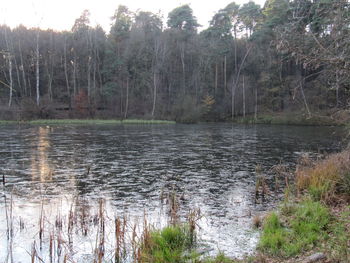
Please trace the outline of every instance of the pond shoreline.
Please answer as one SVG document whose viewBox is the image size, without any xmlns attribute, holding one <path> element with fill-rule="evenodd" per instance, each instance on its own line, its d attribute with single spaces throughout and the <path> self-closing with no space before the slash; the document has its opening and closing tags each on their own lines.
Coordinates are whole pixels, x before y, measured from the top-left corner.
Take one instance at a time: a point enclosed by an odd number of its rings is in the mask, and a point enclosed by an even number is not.
<svg viewBox="0 0 350 263">
<path fill-rule="evenodd" d="M 53 119 L 10 120 L 0 120 L 0 125 L 11 124 L 39 124 L 43 125 L 76 124 L 100 125 L 105 124 L 173 124 L 178 123 L 187 124 L 210 123 L 226 123 L 249 124 L 289 125 L 302 126 L 345 126 L 350 124 L 350 112 L 345 110 L 338 110 L 340 111 L 326 112 L 328 111 L 314 113 L 310 117 L 300 112 L 263 112 L 258 114 L 256 118 L 253 114 L 250 114 L 245 117 L 237 116 L 234 119 L 228 118 L 215 121 L 209 120 L 205 121 L 201 120 L 192 120 L 188 122 L 183 122 L 170 119 L 154 119 L 142 118 L 120 119 L 116 118 L 106 119 L 93 118 L 91 119 L 81 118 Z"/>
<path fill-rule="evenodd" d="M 298 262 L 302 263 L 321 262 L 332 262 L 347 263 L 350 259 L 350 166 L 350 149 L 338 153 L 332 154 L 321 160 L 313 161 L 308 159 L 302 160 L 294 173 L 295 181 L 285 189 L 285 195 L 278 208 L 266 213 L 263 218 L 254 218 L 253 225 L 260 229 L 261 234 L 256 252 L 252 255 L 241 259 L 232 259 L 221 253 L 213 258 L 208 258 L 199 262 L 206 263 L 249 263 L 254 262 L 287 263 Z"/>
<path fill-rule="evenodd" d="M 158 120 L 136 119 L 127 119 L 123 120 L 113 119 L 37 119 L 35 120 L 22 120 L 18 121 L 12 120 L 0 120 L 0 125 L 12 124 L 25 125 L 82 125 L 112 125 L 133 124 L 175 124 L 175 121 L 163 120 Z"/>
</svg>

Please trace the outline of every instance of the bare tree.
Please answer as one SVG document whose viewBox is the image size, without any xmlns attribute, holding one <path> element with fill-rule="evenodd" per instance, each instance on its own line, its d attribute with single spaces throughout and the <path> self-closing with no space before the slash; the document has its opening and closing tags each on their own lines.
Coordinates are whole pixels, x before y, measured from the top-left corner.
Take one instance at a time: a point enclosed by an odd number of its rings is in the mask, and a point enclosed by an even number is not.
<svg viewBox="0 0 350 263">
<path fill-rule="evenodd" d="M 13 89 L 13 85 L 12 68 L 12 54 L 9 43 L 7 32 L 7 28 L 5 26 L 5 39 L 7 51 L 6 50 L 6 55 L 8 62 L 9 66 L 8 68 L 9 72 L 9 76 L 10 80 L 9 87 L 10 90 L 9 97 L 8 107 L 11 107 L 12 103 Z"/>
<path fill-rule="evenodd" d="M 36 42 L 36 103 L 38 107 L 40 103 L 40 86 L 39 88 L 40 81 L 40 77 L 39 62 L 40 58 L 39 47 L 39 28 L 37 29 Z"/>
</svg>

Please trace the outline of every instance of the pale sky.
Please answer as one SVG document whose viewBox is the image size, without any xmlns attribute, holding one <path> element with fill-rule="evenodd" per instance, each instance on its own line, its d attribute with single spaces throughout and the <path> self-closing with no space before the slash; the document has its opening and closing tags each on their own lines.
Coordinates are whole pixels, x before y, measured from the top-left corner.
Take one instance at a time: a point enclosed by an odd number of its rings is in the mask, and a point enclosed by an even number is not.
<svg viewBox="0 0 350 263">
<path fill-rule="evenodd" d="M 91 14 L 91 25 L 100 24 L 108 33 L 111 21 L 110 18 L 120 4 L 128 6 L 131 11 L 143 10 L 144 11 L 150 11 L 156 13 L 161 12 L 166 19 L 168 12 L 177 7 L 184 4 L 190 4 L 199 23 L 205 28 L 208 26 L 208 22 L 216 11 L 223 8 L 233 0 L 230 0 L 145 0 L 78 0 L 11 0 L 7 1 L 1 1 L 0 10 L 0 24 L 6 24 L 12 27 L 22 24 L 28 27 L 34 27 L 38 26 L 45 29 L 49 28 L 57 30 L 69 30 L 73 26 L 75 19 L 79 17 L 84 9 L 88 9 Z M 244 4 L 250 0 L 234 0 L 238 4 Z M 263 6 L 265 0 L 255 0 L 254 2 Z"/>
</svg>

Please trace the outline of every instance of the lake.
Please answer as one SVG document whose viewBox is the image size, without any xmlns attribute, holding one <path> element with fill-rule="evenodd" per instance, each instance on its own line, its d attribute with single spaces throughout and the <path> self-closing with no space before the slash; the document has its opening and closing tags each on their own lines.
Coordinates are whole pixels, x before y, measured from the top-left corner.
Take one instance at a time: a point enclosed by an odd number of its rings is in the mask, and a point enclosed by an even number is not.
<svg viewBox="0 0 350 263">
<path fill-rule="evenodd" d="M 34 244 L 43 261 L 49 262 L 49 255 L 44 251 L 49 247 L 50 235 L 57 232 L 61 221 L 61 228 L 65 228 L 70 211 L 87 211 L 92 217 L 98 212 L 102 202 L 105 215 L 112 223 L 106 225 L 106 263 L 113 257 L 113 224 L 114 218 L 127 216 L 133 224 L 143 223 L 145 218 L 156 227 L 163 227 L 168 220 L 166 204 L 163 197 L 175 192 L 179 199 L 179 216 L 182 220 L 190 209 L 199 209 L 202 216 L 198 221 L 199 242 L 206 243 L 209 253 L 224 252 L 229 256 L 240 257 L 255 250 L 259 234 L 252 227 L 252 218 L 275 205 L 281 195 L 273 193 L 274 186 L 271 182 L 270 194 L 265 202 L 255 200 L 256 166 L 261 167 L 262 173 L 270 179 L 272 166 L 282 163 L 293 167 L 301 156 L 306 153 L 312 157 L 321 153 L 337 151 L 342 147 L 342 129 L 332 127 L 315 127 L 215 124 L 190 125 L 116 125 L 80 126 L 76 125 L 44 126 L 0 126 L 0 176 L 5 175 L 5 185 L 0 186 L 2 194 L 0 202 L 0 261 L 30 262 Z M 71 238 L 75 248 L 66 246 L 71 258 L 79 262 L 88 262 L 96 242 L 96 230 L 92 219 L 89 233 L 82 234 L 76 229 Z M 40 247 L 38 224 L 44 229 L 42 251 Z M 56 256 L 55 263 L 65 259 L 62 253 Z M 62 239 L 69 239 L 62 229 Z"/>
</svg>

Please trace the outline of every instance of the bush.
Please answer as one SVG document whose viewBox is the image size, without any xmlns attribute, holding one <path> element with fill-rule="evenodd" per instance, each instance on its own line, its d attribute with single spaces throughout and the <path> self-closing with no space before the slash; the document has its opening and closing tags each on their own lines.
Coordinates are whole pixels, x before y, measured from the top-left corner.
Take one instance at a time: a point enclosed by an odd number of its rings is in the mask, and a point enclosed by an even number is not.
<svg viewBox="0 0 350 263">
<path fill-rule="evenodd" d="M 181 102 L 177 103 L 173 110 L 175 116 L 175 120 L 176 122 L 185 123 L 194 123 L 199 122 L 202 116 L 202 109 L 200 106 L 196 105 L 195 99 L 190 96 L 186 96 Z"/>
<path fill-rule="evenodd" d="M 30 98 L 26 98 L 22 100 L 20 105 L 21 111 L 20 119 L 22 120 L 41 119 L 47 119 L 54 118 L 54 110 L 51 105 L 51 103 L 47 97 L 42 97 L 41 100 L 39 107 L 34 100 Z"/>
</svg>

